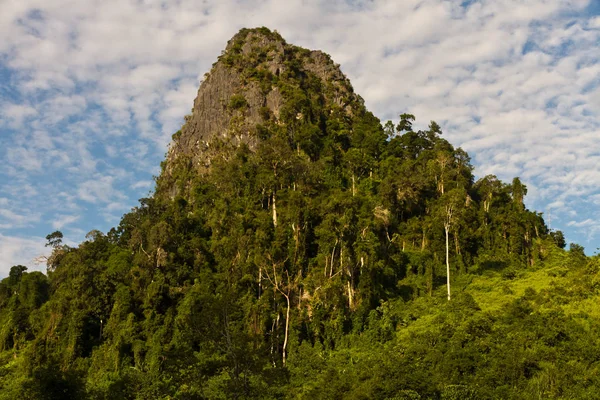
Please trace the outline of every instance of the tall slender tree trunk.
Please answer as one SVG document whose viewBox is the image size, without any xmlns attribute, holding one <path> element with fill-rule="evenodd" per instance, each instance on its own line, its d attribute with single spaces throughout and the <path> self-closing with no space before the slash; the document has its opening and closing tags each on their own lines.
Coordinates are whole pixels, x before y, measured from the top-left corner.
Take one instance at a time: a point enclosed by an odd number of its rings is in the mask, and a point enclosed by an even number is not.
<svg viewBox="0 0 600 400">
<path fill-rule="evenodd" d="M 276 201 L 276 195 L 274 190 L 273 193 L 272 205 L 273 213 L 273 217 L 272 215 L 274 227 L 277 227 L 277 220 Z"/>
<path fill-rule="evenodd" d="M 349 279 L 347 282 L 348 297 L 349 301 L 349 305 L 350 309 L 353 309 L 354 305 L 353 298 L 353 292 L 352 285 Z"/>
<path fill-rule="evenodd" d="M 336 239 L 336 243 L 335 243 L 332 251 L 331 258 L 330 268 L 329 277 L 332 277 L 333 273 L 334 260 L 335 252 L 336 247 L 338 243 L 338 239 Z"/>
<path fill-rule="evenodd" d="M 362 274 L 364 266 L 364 256 L 361 256 L 360 261 L 361 265 L 360 272 Z"/>
<path fill-rule="evenodd" d="M 279 314 L 278 314 L 276 319 L 273 320 L 271 331 L 271 343 L 270 352 L 272 360 L 273 365 L 274 367 L 276 366 L 275 357 L 274 359 L 275 347 L 275 341 L 274 334 L 276 331 L 276 327 L 278 326 Z"/>
<path fill-rule="evenodd" d="M 286 364 L 287 355 L 287 351 L 288 335 L 289 331 L 290 309 L 290 300 L 289 295 L 282 292 L 282 293 L 286 299 L 287 304 L 286 315 L 285 331 L 282 355 L 283 366 L 287 365 Z"/>
<path fill-rule="evenodd" d="M 450 301 L 451 297 L 450 275 L 449 253 L 449 227 L 446 223 L 445 227 L 446 247 L 446 255 L 447 277 L 447 287 L 448 301 Z"/>
<path fill-rule="evenodd" d="M 262 292 L 262 266 L 259 266 L 258 286 L 258 298 L 260 299 Z"/>
</svg>

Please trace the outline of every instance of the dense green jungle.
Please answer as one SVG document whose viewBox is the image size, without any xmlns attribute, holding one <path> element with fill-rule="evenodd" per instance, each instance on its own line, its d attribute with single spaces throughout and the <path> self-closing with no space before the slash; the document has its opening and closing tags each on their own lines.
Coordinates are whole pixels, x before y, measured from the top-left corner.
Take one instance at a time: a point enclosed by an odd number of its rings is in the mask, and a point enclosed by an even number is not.
<svg viewBox="0 0 600 400">
<path fill-rule="evenodd" d="M 15 265 L 0 283 L 0 399 L 600 399 L 600 257 L 587 257 L 581 245 L 566 244 L 562 232 L 549 230 L 541 214 L 525 207 L 526 186 L 516 177 L 509 184 L 489 175 L 476 180 L 469 155 L 446 140 L 435 121 L 418 130 L 414 115 L 401 113 L 397 123 L 383 123 L 366 109 L 363 101 L 328 55 L 290 45 L 276 32 L 263 28 L 240 30 L 204 79 L 194 108 L 171 145 L 154 190 L 106 234 L 93 229 L 77 247 L 65 246 L 61 231 L 48 234 L 47 274 Z"/>
</svg>

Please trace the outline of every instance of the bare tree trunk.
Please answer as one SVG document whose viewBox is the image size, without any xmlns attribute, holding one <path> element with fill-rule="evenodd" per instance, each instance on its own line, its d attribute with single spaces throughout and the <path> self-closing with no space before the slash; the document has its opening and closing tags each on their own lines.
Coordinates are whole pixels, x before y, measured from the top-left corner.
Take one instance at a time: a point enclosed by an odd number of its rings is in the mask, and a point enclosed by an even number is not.
<svg viewBox="0 0 600 400">
<path fill-rule="evenodd" d="M 448 301 L 450 301 L 451 297 L 450 275 L 449 253 L 449 227 L 446 223 L 445 227 L 446 245 L 446 255 L 447 277 L 447 285 Z"/>
<path fill-rule="evenodd" d="M 347 283 L 348 294 L 349 300 L 349 308 L 352 309 L 353 309 L 353 291 L 352 286 L 349 279 L 349 281 Z"/>
<path fill-rule="evenodd" d="M 290 310 L 290 300 L 289 295 L 282 292 L 281 292 L 284 296 L 286 298 L 287 304 L 286 315 L 285 332 L 284 339 L 282 356 L 283 366 L 287 365 L 286 364 L 287 352 L 288 334 L 289 330 Z"/>
<path fill-rule="evenodd" d="M 352 177 L 352 196 L 354 197 L 356 192 L 355 187 L 355 176 L 353 172 Z"/>
<path fill-rule="evenodd" d="M 273 210 L 273 221 L 274 227 L 277 227 L 277 220 L 276 201 L 276 195 L 274 190 L 273 193 L 273 202 L 272 206 Z"/>
<path fill-rule="evenodd" d="M 291 303 L 291 299 L 292 291 L 289 274 L 286 271 L 287 281 L 285 292 L 282 286 L 283 277 L 279 281 L 277 277 L 276 264 L 271 258 L 273 273 L 271 277 L 267 269 L 264 271 L 267 278 L 273 286 L 274 292 L 278 292 L 286 298 L 286 316 L 283 348 L 282 349 L 282 357 L 283 365 L 286 366 L 287 352 L 287 348 L 289 333 L 289 327 Z M 279 343 L 279 323 L 280 313 L 277 311 L 277 338 L 276 342 Z M 277 308 L 277 300 L 274 296 L 274 304 L 276 310 Z M 287 259 L 280 263 L 281 266 L 286 263 Z M 271 351 L 273 354 L 273 346 Z"/>
<path fill-rule="evenodd" d="M 336 238 L 336 243 L 335 243 L 332 251 L 330 267 L 330 272 L 329 277 L 332 277 L 333 273 L 334 257 L 335 253 L 335 249 L 338 243 L 338 241 Z"/>
<path fill-rule="evenodd" d="M 273 366 L 275 367 L 276 365 L 275 360 L 273 356 L 275 351 L 275 347 L 274 343 L 275 343 L 274 337 L 276 329 L 276 322 L 278 322 L 279 316 L 278 314 L 276 321 L 274 318 L 272 325 L 271 332 L 271 343 L 270 352 L 272 360 Z"/>
<path fill-rule="evenodd" d="M 258 286 L 258 298 L 260 299 L 262 291 L 262 266 L 259 266 Z"/>
<path fill-rule="evenodd" d="M 361 268 L 360 270 L 361 274 L 363 272 L 364 264 L 364 258 L 362 255 L 360 260 L 361 264 Z"/>
</svg>

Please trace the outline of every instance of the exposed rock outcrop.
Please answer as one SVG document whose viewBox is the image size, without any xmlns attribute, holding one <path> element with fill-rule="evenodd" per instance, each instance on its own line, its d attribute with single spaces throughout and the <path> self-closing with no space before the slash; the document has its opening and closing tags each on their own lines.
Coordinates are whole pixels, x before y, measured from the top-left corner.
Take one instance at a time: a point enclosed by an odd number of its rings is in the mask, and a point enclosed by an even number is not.
<svg viewBox="0 0 600 400">
<path fill-rule="evenodd" d="M 173 136 L 158 184 L 157 191 L 167 191 L 170 197 L 177 195 L 180 190 L 174 183 L 176 169 L 184 169 L 198 174 L 207 171 L 215 157 L 224 157 L 229 151 L 245 143 L 253 151 L 259 140 L 256 134 L 257 127 L 272 124 L 284 126 L 294 120 L 309 118 L 306 105 L 297 99 L 303 96 L 317 102 L 332 114 L 335 110 L 349 118 L 356 112 L 364 109 L 363 101 L 353 90 L 349 81 L 328 55 L 320 51 L 311 51 L 289 44 L 277 33 L 264 28 L 252 29 L 243 29 L 232 38 L 219 58 L 201 84 L 192 110 L 181 130 Z"/>
</svg>

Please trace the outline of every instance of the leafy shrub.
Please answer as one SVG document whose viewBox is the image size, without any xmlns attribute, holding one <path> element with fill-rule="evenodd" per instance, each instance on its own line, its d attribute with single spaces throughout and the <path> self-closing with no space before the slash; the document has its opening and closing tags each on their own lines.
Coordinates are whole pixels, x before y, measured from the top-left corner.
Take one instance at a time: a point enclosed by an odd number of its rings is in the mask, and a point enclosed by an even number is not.
<svg viewBox="0 0 600 400">
<path fill-rule="evenodd" d="M 230 110 L 240 110 L 240 109 L 248 107 L 248 103 L 245 97 L 241 94 L 236 94 L 231 97 L 228 106 Z"/>
</svg>

